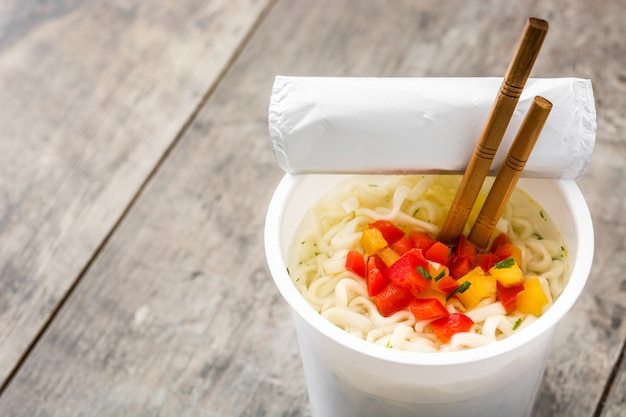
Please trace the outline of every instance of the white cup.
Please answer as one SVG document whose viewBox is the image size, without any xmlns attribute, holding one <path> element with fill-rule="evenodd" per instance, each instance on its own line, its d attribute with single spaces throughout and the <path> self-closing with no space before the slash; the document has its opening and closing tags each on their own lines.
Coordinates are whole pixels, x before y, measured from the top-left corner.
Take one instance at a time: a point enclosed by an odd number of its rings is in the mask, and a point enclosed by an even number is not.
<svg viewBox="0 0 626 417">
<path fill-rule="evenodd" d="M 562 234 L 567 248 L 571 274 L 568 283 L 555 303 L 534 323 L 522 331 L 490 345 L 458 352 L 416 353 L 384 348 L 351 335 L 325 319 L 308 304 L 295 287 L 287 271 L 288 251 L 301 220 L 310 207 L 321 197 L 347 177 L 343 175 L 296 175 L 286 174 L 275 190 L 268 209 L 265 228 L 265 246 L 268 265 L 276 286 L 290 307 L 295 324 L 313 417 L 477 416 L 512 417 L 530 415 L 545 367 L 545 362 L 553 337 L 555 327 L 580 296 L 588 277 L 593 259 L 594 237 L 590 214 L 582 193 L 573 181 L 565 181 L 521 178 L 517 184 L 540 204 L 551 217 Z"/>
</svg>

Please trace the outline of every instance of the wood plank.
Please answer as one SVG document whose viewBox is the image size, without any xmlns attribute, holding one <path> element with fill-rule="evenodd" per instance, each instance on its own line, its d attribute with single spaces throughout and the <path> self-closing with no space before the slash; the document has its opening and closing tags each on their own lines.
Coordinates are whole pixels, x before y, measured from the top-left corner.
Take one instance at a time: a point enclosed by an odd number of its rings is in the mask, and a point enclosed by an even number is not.
<svg viewBox="0 0 626 417">
<path fill-rule="evenodd" d="M 267 141 L 266 110 L 273 75 L 281 73 L 295 75 L 499 76 L 504 72 L 519 32 L 529 13 L 548 18 L 552 27 L 533 75 L 592 77 L 598 99 L 598 141 L 592 162 L 580 182 L 594 216 L 598 241 L 595 267 L 585 294 L 559 329 L 534 416 L 593 415 L 620 347 L 626 338 L 626 324 L 619 320 L 624 310 L 623 266 L 614 260 L 625 259 L 623 214 L 625 138 L 619 135 L 624 126 L 623 70 L 617 57 L 624 56 L 622 21 L 626 13 L 616 0 L 602 2 L 603 9 L 582 0 L 561 4 L 522 2 L 472 1 L 463 6 L 432 1 L 399 2 L 392 8 L 375 1 L 356 2 L 328 0 L 316 2 L 279 1 L 241 56 L 110 240 L 0 400 L 0 415 L 72 414 L 114 415 L 310 415 L 289 313 L 268 276 L 263 255 L 262 236 L 265 208 L 281 173 L 274 163 Z"/>
<path fill-rule="evenodd" d="M 18 0 L 0 3 L 0 200 L 0 386 L 48 319 L 51 313 L 82 271 L 206 93 L 221 75 L 238 47 L 269 2 L 261 0 L 166 2 L 42 2 Z"/>
<path fill-rule="evenodd" d="M 615 379 L 603 408 L 602 417 L 619 417 L 624 415 L 626 408 L 626 363 L 624 355 L 624 351 L 626 348 L 626 344 L 622 348 L 621 366 L 617 370 Z"/>
</svg>

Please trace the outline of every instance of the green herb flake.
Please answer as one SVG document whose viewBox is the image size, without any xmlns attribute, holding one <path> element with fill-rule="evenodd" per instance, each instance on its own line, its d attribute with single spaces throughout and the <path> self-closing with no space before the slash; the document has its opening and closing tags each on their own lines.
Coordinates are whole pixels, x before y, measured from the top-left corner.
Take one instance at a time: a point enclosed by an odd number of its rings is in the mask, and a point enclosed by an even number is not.
<svg viewBox="0 0 626 417">
<path fill-rule="evenodd" d="M 545 216 L 545 215 L 541 209 L 539 212 L 539 213 L 542 219 L 547 220 Z"/>
<path fill-rule="evenodd" d="M 513 267 L 515 263 L 514 259 L 511 257 L 496 263 L 495 266 L 496 269 L 504 269 Z"/>
<path fill-rule="evenodd" d="M 458 287 L 449 294 L 448 295 L 446 298 L 446 300 L 448 300 L 457 293 L 462 293 L 466 291 L 471 285 L 471 281 L 465 281 Z"/>
<path fill-rule="evenodd" d="M 291 276 L 291 274 L 289 269 L 287 266 L 286 271 L 289 276 Z"/>
<path fill-rule="evenodd" d="M 522 319 L 520 318 L 516 320 L 512 328 L 512 330 L 517 330 L 517 328 L 521 325 L 522 321 Z"/>
<path fill-rule="evenodd" d="M 432 276 L 430 275 L 428 271 L 426 271 L 421 265 L 416 267 L 417 271 L 426 279 L 428 280 L 432 280 Z"/>
<path fill-rule="evenodd" d="M 443 270 L 434 278 L 435 282 L 439 281 L 441 279 L 445 276 L 445 269 Z"/>
<path fill-rule="evenodd" d="M 378 185 L 376 184 L 370 184 L 367 186 L 372 187 L 378 187 Z"/>
<path fill-rule="evenodd" d="M 393 346 L 389 340 L 386 345 L 386 348 L 388 348 L 392 349 L 393 347 Z"/>
</svg>

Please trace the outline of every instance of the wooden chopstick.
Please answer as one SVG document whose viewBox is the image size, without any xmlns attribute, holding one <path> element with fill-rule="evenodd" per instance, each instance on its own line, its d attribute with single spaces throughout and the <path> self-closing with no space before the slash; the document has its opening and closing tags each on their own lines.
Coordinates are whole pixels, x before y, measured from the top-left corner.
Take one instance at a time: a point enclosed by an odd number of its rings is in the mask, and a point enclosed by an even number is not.
<svg viewBox="0 0 626 417">
<path fill-rule="evenodd" d="M 538 138 L 552 108 L 552 103 L 543 97 L 537 96 L 533 101 L 510 148 L 505 160 L 498 173 L 469 235 L 469 240 L 482 250 L 486 248 L 497 222 L 515 187 L 528 158 Z"/>
<path fill-rule="evenodd" d="M 481 188 L 518 101 L 548 30 L 548 23 L 544 20 L 529 17 L 519 43 L 511 61 L 486 123 L 477 143 L 451 207 L 438 238 L 442 242 L 449 244 L 455 244 L 459 236 L 463 231 L 473 205 Z"/>
</svg>

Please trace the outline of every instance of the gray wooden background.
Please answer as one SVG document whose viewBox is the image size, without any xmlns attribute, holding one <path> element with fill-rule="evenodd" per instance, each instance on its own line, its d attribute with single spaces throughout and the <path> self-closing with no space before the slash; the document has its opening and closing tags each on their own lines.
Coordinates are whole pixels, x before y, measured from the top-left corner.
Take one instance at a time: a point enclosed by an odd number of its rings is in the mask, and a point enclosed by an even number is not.
<svg viewBox="0 0 626 417">
<path fill-rule="evenodd" d="M 592 161 L 578 184 L 587 198 L 596 230 L 595 264 L 585 293 L 559 328 L 533 416 L 626 416 L 626 366 L 623 359 L 626 340 L 626 4 L 625 0 L 489 1 L 210 0 L 168 1 L 111 0 L 1 0 L 0 5 L 0 416 L 310 416 L 293 326 L 286 307 L 268 275 L 262 241 L 265 208 L 281 175 L 269 147 L 266 112 L 274 75 L 363 76 L 503 76 L 527 16 L 546 18 L 552 26 L 531 75 L 537 77 L 577 77 L 593 79 L 598 115 L 597 141 Z"/>
</svg>

